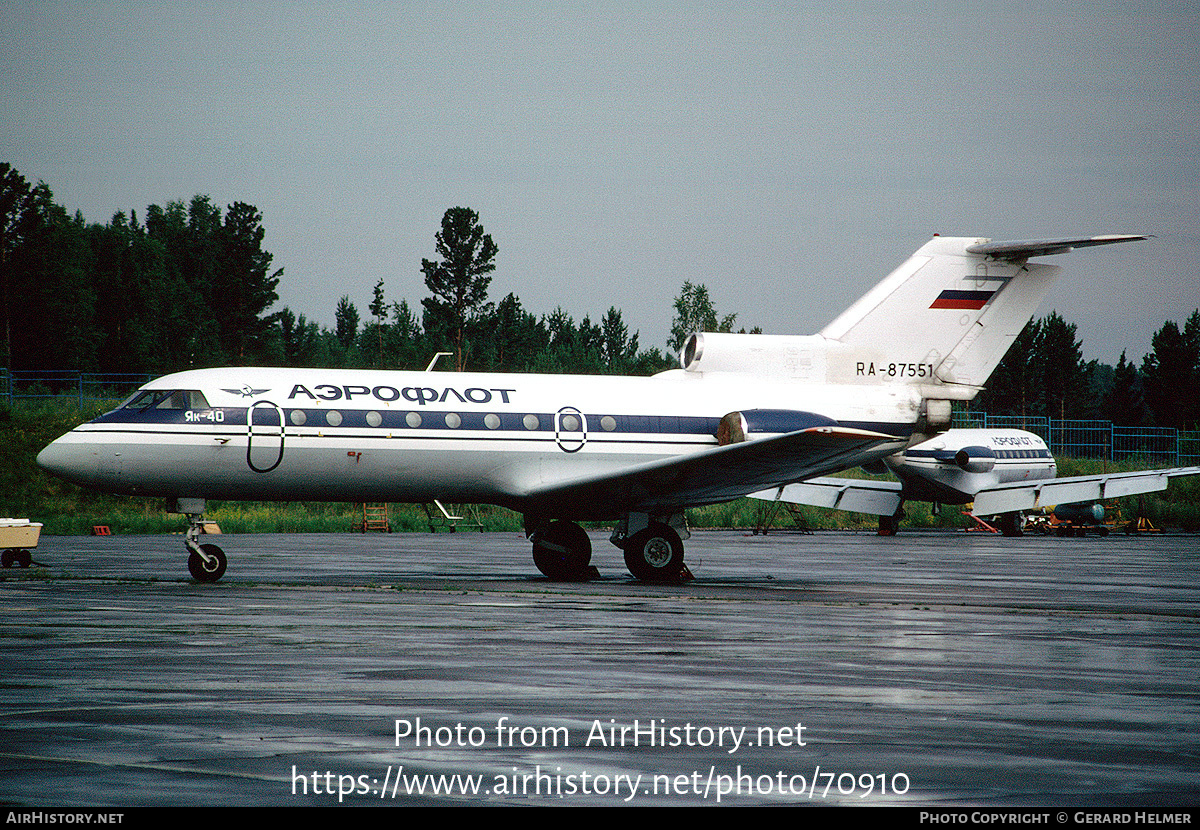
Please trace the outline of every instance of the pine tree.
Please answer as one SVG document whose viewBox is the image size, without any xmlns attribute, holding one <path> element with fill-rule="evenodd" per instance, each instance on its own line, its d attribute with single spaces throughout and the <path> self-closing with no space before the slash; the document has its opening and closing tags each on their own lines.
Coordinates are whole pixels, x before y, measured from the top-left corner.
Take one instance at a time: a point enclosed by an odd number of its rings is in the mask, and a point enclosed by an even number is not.
<svg viewBox="0 0 1200 830">
<path fill-rule="evenodd" d="M 1141 376 L 1136 365 L 1128 361 L 1123 350 L 1114 371 L 1112 388 L 1104 403 L 1103 417 L 1120 426 L 1131 426 L 1136 427 L 1149 425 L 1149 413 L 1146 405 Z"/>
<path fill-rule="evenodd" d="M 358 334 L 359 313 L 347 294 L 343 295 L 339 301 L 335 311 L 336 331 L 336 336 L 340 344 L 347 349 L 353 344 Z"/>
<path fill-rule="evenodd" d="M 1192 313 L 1182 332 L 1174 321 L 1167 321 L 1152 338 L 1152 351 L 1144 357 L 1141 369 L 1147 402 L 1153 414 L 1156 425 L 1184 429 L 1196 420 L 1196 404 L 1197 374 L 1200 369 L 1200 313 Z"/>
<path fill-rule="evenodd" d="M 706 286 L 685 281 L 679 294 L 674 303 L 675 315 L 671 328 L 671 335 L 667 345 L 677 353 L 692 332 L 731 332 L 737 315 L 731 314 L 719 319 Z"/>
<path fill-rule="evenodd" d="M 423 259 L 422 266 L 426 285 L 434 296 L 423 299 L 425 330 L 445 340 L 454 349 L 456 370 L 462 371 L 465 364 L 466 333 L 472 321 L 490 314 L 486 299 L 498 247 L 480 225 L 478 214 L 469 208 L 455 207 L 444 212 L 440 231 L 435 235 L 438 261 Z"/>
<path fill-rule="evenodd" d="M 262 223 L 262 215 L 254 206 L 236 201 L 228 209 L 219 239 L 221 251 L 220 270 L 216 276 L 216 295 L 211 309 L 219 324 L 221 343 L 226 355 L 238 362 L 254 362 L 263 355 L 269 331 L 275 326 L 275 316 L 263 314 L 279 299 L 276 291 L 283 268 L 270 273 L 273 255 L 262 248 L 265 232 Z"/>
<path fill-rule="evenodd" d="M 1055 419 L 1077 418 L 1081 415 L 1079 402 L 1086 380 L 1081 344 L 1075 337 L 1077 328 L 1074 324 L 1068 324 L 1055 310 L 1042 320 L 1040 341 L 1035 359 L 1035 369 L 1042 397 L 1041 414 Z"/>
</svg>

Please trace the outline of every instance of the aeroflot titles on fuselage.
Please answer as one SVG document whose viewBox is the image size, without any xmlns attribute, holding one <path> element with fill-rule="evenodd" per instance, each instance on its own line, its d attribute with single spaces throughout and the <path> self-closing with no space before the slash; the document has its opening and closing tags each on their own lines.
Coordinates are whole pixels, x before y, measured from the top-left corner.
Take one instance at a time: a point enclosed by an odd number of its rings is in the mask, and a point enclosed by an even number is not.
<svg viewBox="0 0 1200 830">
<path fill-rule="evenodd" d="M 990 436 L 991 443 L 995 446 L 1039 446 L 1042 444 L 1041 440 L 1029 435 L 1019 435 L 1015 436 Z"/>
<path fill-rule="evenodd" d="M 310 399 L 331 401 L 344 400 L 351 401 L 356 396 L 362 397 L 371 396 L 382 402 L 393 402 L 402 398 L 418 405 L 435 402 L 442 403 L 453 397 L 463 403 L 486 404 L 492 402 L 494 397 L 498 395 L 503 403 L 511 403 L 509 393 L 515 392 L 515 388 L 492 388 L 472 387 L 460 391 L 452 387 L 439 388 L 410 386 L 398 389 L 394 387 L 383 385 L 370 388 L 362 385 L 339 385 L 325 384 L 315 385 L 311 390 L 297 383 L 288 396 L 289 401 L 303 395 Z"/>
</svg>

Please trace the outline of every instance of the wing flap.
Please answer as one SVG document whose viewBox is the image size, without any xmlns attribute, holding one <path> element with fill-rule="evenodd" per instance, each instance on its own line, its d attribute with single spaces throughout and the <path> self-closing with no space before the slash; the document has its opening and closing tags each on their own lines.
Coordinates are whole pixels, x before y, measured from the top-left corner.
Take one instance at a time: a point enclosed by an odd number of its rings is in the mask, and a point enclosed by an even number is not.
<svg viewBox="0 0 1200 830">
<path fill-rule="evenodd" d="M 822 426 L 800 430 L 783 435 L 732 444 L 648 464 L 615 473 L 534 489 L 522 499 L 532 513 L 550 516 L 570 516 L 577 519 L 610 518 L 631 512 L 666 513 L 689 507 L 732 500 L 783 481 L 793 481 L 852 467 L 893 451 L 904 445 L 904 439 L 878 432 L 834 426 Z"/>
<path fill-rule="evenodd" d="M 894 515 L 901 503 L 901 486 L 900 482 L 857 480 L 823 477 L 819 477 L 751 494 L 751 498 L 767 501 L 779 501 L 875 515 Z"/>
</svg>

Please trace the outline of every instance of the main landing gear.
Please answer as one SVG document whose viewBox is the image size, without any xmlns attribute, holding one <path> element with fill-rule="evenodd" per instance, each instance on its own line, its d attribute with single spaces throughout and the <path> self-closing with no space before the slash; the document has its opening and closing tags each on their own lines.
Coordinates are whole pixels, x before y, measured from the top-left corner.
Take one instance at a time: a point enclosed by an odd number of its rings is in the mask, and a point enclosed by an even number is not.
<svg viewBox="0 0 1200 830">
<path fill-rule="evenodd" d="M 626 564 L 631 574 L 642 582 L 661 583 L 677 583 L 692 578 L 683 562 L 684 548 L 681 534 L 676 527 L 687 533 L 682 514 L 661 520 L 657 517 L 653 520 L 645 514 L 635 514 L 623 520 L 613 532 L 610 541 L 623 550 Z M 526 516 L 526 532 L 533 545 L 533 559 L 540 572 L 553 581 L 583 581 L 599 575 L 595 567 L 591 565 L 591 542 L 586 532 L 577 524 L 567 521 L 536 521 Z"/>
<path fill-rule="evenodd" d="M 630 572 L 641 581 L 658 583 L 680 581 L 684 568 L 683 560 L 684 552 L 681 537 L 670 525 L 652 521 L 648 526 L 628 537 L 623 544 L 625 562 Z"/>
<path fill-rule="evenodd" d="M 545 576 L 554 581 L 583 581 L 594 575 L 595 569 L 590 566 L 591 554 L 591 542 L 586 532 L 577 524 L 565 521 L 553 521 L 537 528 L 527 535 L 533 543 L 533 557 L 536 566 Z"/>
<path fill-rule="evenodd" d="M 1023 518 L 1020 512 L 1009 512 L 1000 515 L 999 525 L 1002 535 L 1009 537 L 1018 537 L 1023 535 Z"/>
</svg>

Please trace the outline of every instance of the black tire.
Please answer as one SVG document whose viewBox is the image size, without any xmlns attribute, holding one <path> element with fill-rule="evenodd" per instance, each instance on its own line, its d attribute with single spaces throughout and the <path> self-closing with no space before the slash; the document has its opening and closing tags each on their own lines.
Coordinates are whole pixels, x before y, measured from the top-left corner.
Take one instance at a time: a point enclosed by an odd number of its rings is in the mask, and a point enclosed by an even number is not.
<svg viewBox="0 0 1200 830">
<path fill-rule="evenodd" d="M 16 552 L 16 557 L 17 565 L 22 568 L 29 568 L 32 564 L 32 555 L 28 549 L 21 549 Z"/>
<path fill-rule="evenodd" d="M 555 521 L 533 535 L 533 558 L 538 570 L 548 578 L 555 581 L 579 581 L 588 577 L 592 551 L 590 539 L 587 534 L 579 525 L 565 521 Z"/>
<path fill-rule="evenodd" d="M 878 530 L 877 535 L 882 536 L 896 536 L 899 528 L 899 518 L 896 516 L 890 516 L 880 515 L 878 521 Z"/>
<path fill-rule="evenodd" d="M 194 552 L 189 554 L 188 567 L 193 578 L 200 582 L 211 583 L 218 581 L 226 571 L 227 559 L 221 548 L 212 544 L 204 544 L 199 546 L 203 552 L 215 560 L 207 562 L 198 554 Z"/>
<path fill-rule="evenodd" d="M 644 582 L 664 582 L 673 581 L 679 578 L 683 568 L 684 551 L 682 542 L 677 532 L 667 525 L 659 523 L 651 523 L 648 527 L 636 533 L 625 542 L 624 549 L 625 561 L 631 575 Z"/>
<path fill-rule="evenodd" d="M 7 549 L 0 556 L 0 565 L 4 568 L 13 568 L 16 562 L 16 550 L 12 549 Z"/>
<path fill-rule="evenodd" d="M 1009 537 L 1019 537 L 1023 535 L 1023 530 L 1021 516 L 1020 512 L 1009 512 L 1001 514 L 999 524 L 1002 535 Z"/>
</svg>

